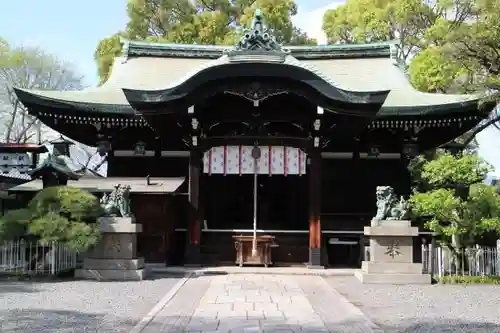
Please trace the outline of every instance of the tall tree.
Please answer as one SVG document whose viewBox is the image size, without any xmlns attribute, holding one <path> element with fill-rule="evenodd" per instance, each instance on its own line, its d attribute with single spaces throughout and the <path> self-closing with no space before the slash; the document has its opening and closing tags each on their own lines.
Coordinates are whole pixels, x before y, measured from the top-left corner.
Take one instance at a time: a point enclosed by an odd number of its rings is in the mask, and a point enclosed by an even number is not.
<svg viewBox="0 0 500 333">
<path fill-rule="evenodd" d="M 415 215 L 428 219 L 425 226 L 437 235 L 438 239 L 454 250 L 473 245 L 481 235 L 487 232 L 495 232 L 500 234 L 500 197 L 494 186 L 483 184 L 485 177 L 490 168 L 487 164 L 476 155 L 466 154 L 455 156 L 448 154 L 443 154 L 435 160 L 424 162 L 420 175 L 420 180 L 426 183 L 423 191 L 414 193 L 410 198 L 411 210 Z"/>
<path fill-rule="evenodd" d="M 129 20 L 124 31 L 100 41 L 95 53 L 95 59 L 98 65 L 98 73 L 103 84 L 109 76 L 114 59 L 121 52 L 120 37 L 132 40 L 145 40 L 153 42 L 161 42 L 195 44 L 215 44 L 228 45 L 236 43 L 243 28 L 249 25 L 252 19 L 256 8 L 261 8 L 266 24 L 280 43 L 299 45 L 300 44 L 316 44 L 315 40 L 308 38 L 304 32 L 292 25 L 291 17 L 297 14 L 297 6 L 294 0 L 236 0 L 232 1 L 222 0 L 129 0 L 127 7 Z"/>
<path fill-rule="evenodd" d="M 42 124 L 35 118 L 29 115 L 27 109 L 19 101 L 12 87 L 46 90 L 73 90 L 82 88 L 82 77 L 76 74 L 69 65 L 59 60 L 55 57 L 39 48 L 31 47 L 13 47 L 4 40 L 0 40 L 0 118 L 4 127 L 2 141 L 16 143 L 25 143 L 31 141 L 42 141 Z"/>
<path fill-rule="evenodd" d="M 433 1 L 411 0 L 379 0 L 375 1 L 361 0 L 348 0 L 345 4 L 326 12 L 323 21 L 323 27 L 330 43 L 364 43 L 397 39 L 398 43 L 398 58 L 401 64 L 407 67 L 409 78 L 413 86 L 420 91 L 438 93 L 465 93 L 485 91 L 487 87 L 493 87 L 497 93 L 488 95 L 488 99 L 500 100 L 500 0 L 485 1 L 481 0 L 439 0 Z M 500 113 L 496 110 L 484 121 L 464 136 L 462 141 L 467 144 L 473 142 L 477 134 L 491 125 L 498 127 Z"/>
<path fill-rule="evenodd" d="M 441 44 L 442 36 L 452 32 L 459 26 L 474 16 L 474 0 L 439 0 L 433 1 L 411 0 L 348 0 L 345 4 L 326 12 L 323 19 L 323 29 L 327 36 L 329 43 L 361 43 L 387 41 L 397 39 L 399 43 L 398 57 L 403 62 L 423 49 L 430 45 Z"/>
</svg>

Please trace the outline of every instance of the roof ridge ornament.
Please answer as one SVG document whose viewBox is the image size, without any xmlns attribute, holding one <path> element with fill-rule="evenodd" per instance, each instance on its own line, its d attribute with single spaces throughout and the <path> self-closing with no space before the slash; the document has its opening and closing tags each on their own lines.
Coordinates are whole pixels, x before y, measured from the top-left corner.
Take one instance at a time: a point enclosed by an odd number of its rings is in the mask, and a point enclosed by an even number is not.
<svg viewBox="0 0 500 333">
<path fill-rule="evenodd" d="M 256 60 L 255 57 L 244 57 L 243 54 L 250 54 L 257 55 L 258 52 L 261 57 L 266 57 L 268 61 L 277 62 L 282 62 L 285 60 L 285 56 L 291 52 L 291 51 L 285 48 L 279 43 L 276 40 L 271 34 L 264 22 L 262 13 L 259 7 L 255 11 L 254 17 L 252 20 L 251 27 L 245 29 L 243 35 L 235 47 L 227 52 L 228 56 L 230 57 L 230 61 L 240 61 L 238 62 Z M 277 58 L 272 61 L 269 57 Z"/>
</svg>

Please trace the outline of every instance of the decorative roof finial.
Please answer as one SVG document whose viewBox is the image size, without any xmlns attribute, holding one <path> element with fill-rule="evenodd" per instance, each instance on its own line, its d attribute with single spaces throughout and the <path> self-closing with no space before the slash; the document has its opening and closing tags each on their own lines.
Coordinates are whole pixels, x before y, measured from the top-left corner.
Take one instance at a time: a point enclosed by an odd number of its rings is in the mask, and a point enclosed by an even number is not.
<svg viewBox="0 0 500 333">
<path fill-rule="evenodd" d="M 252 22 L 252 27 L 254 30 L 262 33 L 264 28 L 263 24 L 262 15 L 260 8 L 257 8 L 255 11 L 254 18 Z"/>
<path fill-rule="evenodd" d="M 238 43 L 235 48 L 236 51 L 251 51 L 255 50 L 283 52 L 288 53 L 288 51 L 282 48 L 280 44 L 276 42 L 275 38 L 271 36 L 270 32 L 265 25 L 263 20 L 263 16 L 260 7 L 255 10 L 253 21 L 252 19 L 251 27 L 244 30 L 243 36 Z"/>
</svg>

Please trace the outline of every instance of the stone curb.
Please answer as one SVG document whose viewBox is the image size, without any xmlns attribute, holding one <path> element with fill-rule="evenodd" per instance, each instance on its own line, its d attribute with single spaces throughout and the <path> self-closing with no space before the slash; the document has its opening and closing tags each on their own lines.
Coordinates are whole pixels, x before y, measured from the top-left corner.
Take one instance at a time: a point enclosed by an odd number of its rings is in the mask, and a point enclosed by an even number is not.
<svg viewBox="0 0 500 333">
<path fill-rule="evenodd" d="M 323 284 L 325 284 L 335 296 L 337 298 L 343 303 L 344 303 L 346 307 L 351 307 L 350 312 L 354 314 L 358 317 L 363 318 L 369 324 L 370 328 L 372 331 L 372 333 L 384 333 L 386 332 L 382 329 L 370 319 L 367 315 L 362 312 L 360 308 L 356 306 L 352 303 L 345 297 L 342 295 L 334 288 L 330 285 L 324 280 L 322 279 Z"/>
<path fill-rule="evenodd" d="M 192 276 L 199 276 L 222 275 L 239 275 L 243 274 L 262 275 L 277 275 L 300 276 L 316 276 L 327 277 L 350 276 L 354 276 L 354 271 L 350 272 L 329 272 L 326 270 L 320 270 L 320 269 L 312 271 L 296 272 L 289 272 L 271 271 L 267 272 L 264 270 L 260 271 L 242 270 L 241 271 L 235 270 L 193 270 L 189 271 L 177 270 L 157 270 L 157 271 L 153 269 L 153 274 L 157 274 L 162 275 L 162 274 L 171 275 L 184 275 L 189 274 Z"/>
<path fill-rule="evenodd" d="M 133 327 L 128 333 L 141 333 L 154 318 L 173 298 L 187 281 L 195 274 L 191 273 L 185 273 L 183 278 L 181 279 L 175 284 L 172 287 L 148 313 L 140 320 L 138 324 Z"/>
</svg>

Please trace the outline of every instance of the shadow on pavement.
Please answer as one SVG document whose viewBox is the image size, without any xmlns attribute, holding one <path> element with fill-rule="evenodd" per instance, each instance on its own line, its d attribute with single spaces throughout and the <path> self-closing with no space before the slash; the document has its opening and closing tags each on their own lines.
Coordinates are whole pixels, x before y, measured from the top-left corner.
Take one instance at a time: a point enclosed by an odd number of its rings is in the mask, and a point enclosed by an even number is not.
<svg viewBox="0 0 500 333">
<path fill-rule="evenodd" d="M 28 293 L 37 292 L 38 290 L 33 284 L 33 283 L 25 281 L 0 281 L 0 296 L 1 294 L 10 293 Z"/>
<path fill-rule="evenodd" d="M 326 333 L 330 332 L 341 333 L 367 333 L 372 332 L 366 325 L 364 321 L 355 322 L 351 321 L 346 321 L 326 326 L 320 325 L 312 320 L 308 323 L 307 321 L 300 322 L 292 319 L 267 319 L 255 317 L 251 319 L 236 317 L 228 317 L 217 319 L 210 317 L 189 317 L 165 316 L 160 319 L 158 317 L 145 328 L 140 333 L 180 333 L 188 332 L 197 333 L 201 332 L 224 333 L 281 333 Z M 376 333 L 384 333 L 375 330 Z"/>
<path fill-rule="evenodd" d="M 154 333 L 209 332 L 228 333 L 230 329 L 232 333 L 246 332 L 257 333 L 291 332 L 338 333 L 367 333 L 371 332 L 378 333 L 443 333 L 462 332 L 485 333 L 500 333 L 500 325 L 488 323 L 461 321 L 445 321 L 441 323 L 432 322 L 404 323 L 400 325 L 389 327 L 378 327 L 367 328 L 363 322 L 347 321 L 335 323 L 330 323 L 327 328 L 321 327 L 314 324 L 302 323 L 287 323 L 281 320 L 274 321 L 270 320 L 259 321 L 258 319 L 252 320 L 248 320 L 240 318 L 235 318 L 216 320 L 204 317 L 194 317 L 190 319 L 189 317 L 167 317 L 162 321 L 156 321 L 151 323 L 147 328 L 143 330 L 143 333 Z"/>
<path fill-rule="evenodd" d="M 384 333 L 425 333 L 423 332 L 442 333 L 466 332 L 477 333 L 500 333 L 500 325 L 492 323 L 457 320 L 449 320 L 445 319 L 438 322 L 436 321 L 430 322 L 417 319 L 411 319 L 407 322 L 392 326 L 380 326 Z"/>
<path fill-rule="evenodd" d="M 168 317 L 157 318 L 144 329 L 142 333 L 154 333 L 210 332 L 228 333 L 230 329 L 232 333 L 247 332 L 255 333 L 264 332 L 309 332 L 320 333 L 324 332 L 347 333 L 367 333 L 371 331 L 362 322 L 348 321 L 331 323 L 325 328 L 314 323 L 298 322 L 279 320 L 264 320 L 260 318 L 242 318 L 236 317 L 217 319 L 211 317 L 167 316 Z M 23 310 L 0 311 L 0 333 L 26 333 L 37 332 L 41 333 L 92 332 L 128 332 L 137 322 L 126 318 L 106 318 L 100 314 L 87 313 L 70 311 L 49 311 L 41 309 L 27 309 Z M 433 322 L 410 322 L 388 327 L 373 328 L 374 333 L 422 333 L 427 332 L 440 333 L 463 332 L 486 333 L 500 333 L 500 325 L 486 323 L 462 321 L 451 321 L 447 320 L 439 323 Z"/>
<path fill-rule="evenodd" d="M 19 309 L 7 311 L 0 310 L 0 332 L 5 333 L 30 333 L 34 332 L 43 333 L 61 333 L 96 332 L 103 333 L 120 332 L 127 332 L 137 323 L 131 320 L 118 318 L 109 319 L 100 314 L 77 312 L 73 311 L 34 309 Z"/>
</svg>

